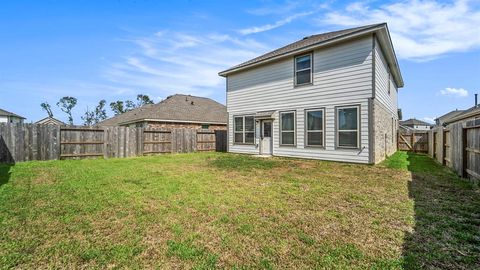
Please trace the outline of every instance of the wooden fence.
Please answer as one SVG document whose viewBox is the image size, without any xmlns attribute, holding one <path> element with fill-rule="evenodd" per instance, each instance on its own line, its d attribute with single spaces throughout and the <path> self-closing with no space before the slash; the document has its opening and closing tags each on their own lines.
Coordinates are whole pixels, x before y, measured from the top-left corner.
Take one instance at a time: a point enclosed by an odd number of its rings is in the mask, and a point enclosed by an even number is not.
<svg viewBox="0 0 480 270">
<path fill-rule="evenodd" d="M 428 145 L 429 141 L 427 132 L 408 131 L 397 132 L 398 139 L 397 137 L 397 146 L 399 150 L 408 151 L 418 152 L 422 152 L 427 153 L 428 151 Z"/>
<path fill-rule="evenodd" d="M 446 128 L 442 127 L 435 128 L 428 132 L 429 136 L 433 142 L 429 147 L 428 154 L 438 161 L 440 163 L 453 169 L 459 175 L 465 178 L 469 178 L 479 182 L 480 178 L 480 123 L 471 122 L 462 122 L 450 124 Z"/>
<path fill-rule="evenodd" d="M 0 124 L 0 163 L 10 163 L 33 160 L 65 159 L 95 157 L 117 158 L 167 153 L 182 153 L 200 151 L 226 151 L 226 131 L 222 130 L 216 131 L 187 129 L 183 128 L 167 130 L 149 129 L 138 127 L 74 127 L 47 125 L 23 124 Z"/>
</svg>

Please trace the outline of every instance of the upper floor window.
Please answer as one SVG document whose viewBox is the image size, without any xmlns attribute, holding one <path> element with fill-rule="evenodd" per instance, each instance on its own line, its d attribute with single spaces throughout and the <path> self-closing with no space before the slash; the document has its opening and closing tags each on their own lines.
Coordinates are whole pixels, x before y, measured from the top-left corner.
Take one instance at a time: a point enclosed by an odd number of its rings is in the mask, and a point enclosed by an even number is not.
<svg viewBox="0 0 480 270">
<path fill-rule="evenodd" d="M 280 145 L 287 145 L 294 146 L 295 144 L 295 112 L 291 111 L 293 112 L 281 112 L 280 115 Z"/>
<path fill-rule="evenodd" d="M 337 147 L 344 148 L 359 148 L 359 141 L 360 137 L 359 130 L 360 123 L 359 114 L 359 106 L 350 106 L 344 107 L 337 108 Z"/>
<path fill-rule="evenodd" d="M 253 144 L 254 142 L 254 130 L 255 126 L 254 121 L 254 117 L 252 116 L 237 116 L 239 117 L 234 117 L 234 143 Z"/>
<path fill-rule="evenodd" d="M 318 146 L 320 147 L 324 145 L 324 109 L 317 109 L 315 110 L 307 110 L 306 113 L 306 146 Z"/>
<path fill-rule="evenodd" d="M 295 57 L 295 85 L 299 85 L 310 84 L 312 81 L 312 54 L 305 54 L 307 55 L 303 55 Z"/>
</svg>

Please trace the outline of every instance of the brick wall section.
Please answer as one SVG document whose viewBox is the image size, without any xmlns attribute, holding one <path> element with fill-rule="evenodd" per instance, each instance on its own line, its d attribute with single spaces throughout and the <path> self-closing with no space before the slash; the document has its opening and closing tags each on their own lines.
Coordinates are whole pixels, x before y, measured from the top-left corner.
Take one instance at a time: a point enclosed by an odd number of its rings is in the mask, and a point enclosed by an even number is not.
<svg viewBox="0 0 480 270">
<path fill-rule="evenodd" d="M 183 123 L 163 122 L 148 122 L 147 125 L 148 128 L 168 129 L 179 128 L 183 128 L 200 129 L 202 128 L 202 124 L 194 123 Z M 226 125 L 216 125 L 210 124 L 208 130 L 226 130 Z"/>
<path fill-rule="evenodd" d="M 386 157 L 391 155 L 397 151 L 397 142 L 398 120 L 397 116 L 388 111 L 385 107 L 376 100 L 375 100 L 373 105 L 374 125 L 374 160 L 375 164 L 376 164 L 384 160 Z"/>
</svg>

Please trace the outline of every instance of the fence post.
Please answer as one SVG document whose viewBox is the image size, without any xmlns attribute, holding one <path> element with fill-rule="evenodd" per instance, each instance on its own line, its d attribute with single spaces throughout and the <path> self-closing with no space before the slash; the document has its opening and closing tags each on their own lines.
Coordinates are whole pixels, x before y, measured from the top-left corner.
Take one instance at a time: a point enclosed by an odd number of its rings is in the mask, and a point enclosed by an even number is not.
<svg viewBox="0 0 480 270">
<path fill-rule="evenodd" d="M 460 126 L 462 132 L 460 133 L 462 134 L 461 147 L 462 168 L 461 175 L 464 178 L 468 177 L 467 176 L 467 171 L 466 173 L 467 165 L 467 142 L 467 129 L 462 126 Z"/>
</svg>

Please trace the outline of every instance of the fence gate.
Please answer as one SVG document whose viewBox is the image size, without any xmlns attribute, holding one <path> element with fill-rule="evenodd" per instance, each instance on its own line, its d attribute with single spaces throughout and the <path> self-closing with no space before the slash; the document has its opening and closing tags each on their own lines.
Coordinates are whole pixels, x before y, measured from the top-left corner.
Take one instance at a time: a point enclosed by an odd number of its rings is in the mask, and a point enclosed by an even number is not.
<svg viewBox="0 0 480 270">
<path fill-rule="evenodd" d="M 463 142 L 464 148 L 463 159 L 464 177 L 474 179 L 480 182 L 480 139 L 479 141 L 480 135 L 480 124 L 475 126 L 470 126 L 464 127 L 463 132 Z"/>
<path fill-rule="evenodd" d="M 227 131 L 225 130 L 215 130 L 215 137 L 216 145 L 215 147 L 217 152 L 227 152 Z"/>
<path fill-rule="evenodd" d="M 428 133 L 424 132 L 406 132 L 404 133 L 398 132 L 397 146 L 399 150 L 419 152 L 428 152 Z"/>
</svg>

